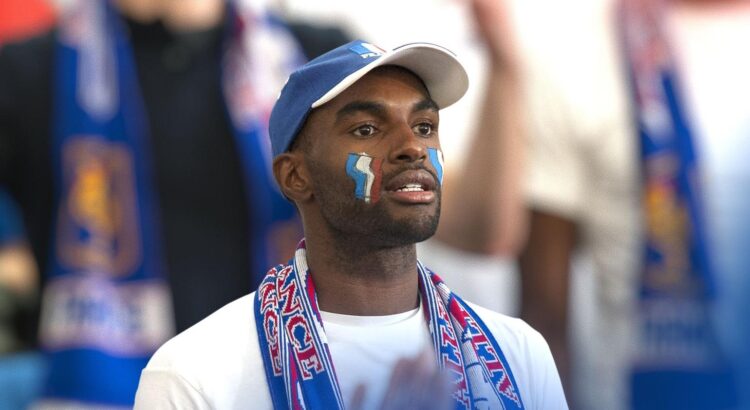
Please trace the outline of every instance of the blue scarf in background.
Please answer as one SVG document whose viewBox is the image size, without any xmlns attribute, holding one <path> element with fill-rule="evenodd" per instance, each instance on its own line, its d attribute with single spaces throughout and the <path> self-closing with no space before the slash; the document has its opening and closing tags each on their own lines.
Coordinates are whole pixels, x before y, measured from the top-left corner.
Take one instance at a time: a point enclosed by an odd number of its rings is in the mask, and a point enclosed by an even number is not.
<svg viewBox="0 0 750 410">
<path fill-rule="evenodd" d="M 52 261 L 43 298 L 40 343 L 47 354 L 50 368 L 43 400 L 131 407 L 141 371 L 154 351 L 174 333 L 173 314 L 162 251 L 148 131 L 132 50 L 122 26 L 123 22 L 109 1 L 75 0 L 61 14 L 55 65 L 53 166 L 56 171 L 56 229 L 53 234 Z M 269 264 L 269 248 L 265 246 L 274 221 L 293 218 L 294 210 L 275 190 L 271 176 L 266 122 L 276 95 L 288 73 L 300 62 L 300 55 L 284 28 L 251 4 L 229 4 L 222 82 L 228 115 L 237 140 L 252 204 L 252 269 L 261 273 Z"/>
<path fill-rule="evenodd" d="M 623 0 L 620 11 L 626 64 L 629 71 L 642 158 L 643 194 L 646 234 L 639 300 L 638 319 L 639 333 L 632 379 L 632 406 L 637 409 L 723 408 L 733 405 L 736 399 L 732 374 L 716 338 L 711 309 L 717 294 L 703 213 L 698 159 L 694 147 L 693 132 L 679 90 L 680 85 L 672 54 L 666 39 L 663 18 L 666 2 L 651 0 Z"/>
<path fill-rule="evenodd" d="M 268 385 L 275 409 L 345 409 L 319 310 L 313 280 L 307 264 L 305 244 L 303 239 L 288 266 L 280 265 L 270 270 L 255 295 L 255 322 Z M 499 345 L 478 315 L 460 298 L 452 292 L 439 277 L 418 263 L 419 287 L 426 322 L 431 334 L 436 362 L 449 376 L 454 388 L 452 395 L 456 409 L 524 409 L 523 403 L 513 374 Z"/>
</svg>

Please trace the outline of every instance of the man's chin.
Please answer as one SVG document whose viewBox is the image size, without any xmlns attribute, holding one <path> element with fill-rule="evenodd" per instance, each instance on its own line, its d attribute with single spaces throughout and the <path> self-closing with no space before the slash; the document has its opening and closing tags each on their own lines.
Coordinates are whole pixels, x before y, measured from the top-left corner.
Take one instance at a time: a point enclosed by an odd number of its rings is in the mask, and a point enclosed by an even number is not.
<svg viewBox="0 0 750 410">
<path fill-rule="evenodd" d="M 399 246 L 414 244 L 427 240 L 435 234 L 438 224 L 439 216 L 424 216 L 413 218 L 400 219 L 384 225 L 382 230 L 378 234 L 384 245 Z"/>
</svg>

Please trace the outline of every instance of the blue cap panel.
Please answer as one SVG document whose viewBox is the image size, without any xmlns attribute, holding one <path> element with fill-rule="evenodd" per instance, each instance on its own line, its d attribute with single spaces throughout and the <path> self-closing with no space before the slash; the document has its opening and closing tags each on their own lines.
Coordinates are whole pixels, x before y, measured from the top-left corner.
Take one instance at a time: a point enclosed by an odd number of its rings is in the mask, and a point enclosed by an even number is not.
<svg viewBox="0 0 750 410">
<path fill-rule="evenodd" d="M 269 130 L 274 157 L 286 151 L 303 125 L 314 103 L 348 76 L 376 60 L 382 55 L 382 50 L 361 40 L 357 40 L 341 46 L 309 62 L 293 73 L 284 87 L 272 111 L 270 119 Z"/>
</svg>

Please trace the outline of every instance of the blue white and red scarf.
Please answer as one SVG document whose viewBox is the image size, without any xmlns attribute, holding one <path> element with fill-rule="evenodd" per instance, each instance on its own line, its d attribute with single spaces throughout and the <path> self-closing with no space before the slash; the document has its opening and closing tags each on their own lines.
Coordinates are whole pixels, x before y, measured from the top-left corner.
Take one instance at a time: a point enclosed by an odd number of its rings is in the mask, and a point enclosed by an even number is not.
<svg viewBox="0 0 750 410">
<path fill-rule="evenodd" d="M 731 374 L 718 344 L 712 323 L 711 308 L 716 296 L 716 289 L 704 222 L 697 155 L 694 148 L 693 131 L 680 94 L 678 73 L 665 31 L 664 16 L 667 0 L 622 0 L 620 11 L 625 58 L 629 70 L 642 157 L 643 193 L 646 233 L 640 291 L 637 354 L 632 380 L 633 408 L 723 408 L 735 401 Z"/>
<path fill-rule="evenodd" d="M 56 50 L 53 155 L 56 178 L 57 215 L 48 283 L 44 291 L 40 341 L 49 358 L 49 374 L 44 393 L 45 399 L 97 404 L 132 406 L 141 370 L 153 352 L 174 333 L 173 316 L 161 246 L 150 157 L 148 128 L 131 48 L 122 26 L 123 22 L 108 0 L 73 0 L 62 12 Z M 227 109 L 244 165 L 248 193 L 252 202 L 253 268 L 260 272 L 268 266 L 266 236 L 277 217 L 294 215 L 291 207 L 275 191 L 270 174 L 268 138 L 265 133 L 268 114 L 287 74 L 300 62 L 298 52 L 286 32 L 251 1 L 229 3 L 222 82 Z"/>
<path fill-rule="evenodd" d="M 280 265 L 270 270 L 256 293 L 255 304 L 256 326 L 268 384 L 275 409 L 341 409 L 345 408 L 323 327 L 312 277 L 307 265 L 304 239 L 288 265 Z M 524 407 L 515 379 L 499 345 L 477 314 L 445 285 L 441 279 L 418 262 L 419 288 L 425 316 L 432 338 L 436 361 L 449 374 L 455 389 L 452 395 L 457 409 L 472 409 L 480 402 L 482 408 L 520 409 Z"/>
</svg>

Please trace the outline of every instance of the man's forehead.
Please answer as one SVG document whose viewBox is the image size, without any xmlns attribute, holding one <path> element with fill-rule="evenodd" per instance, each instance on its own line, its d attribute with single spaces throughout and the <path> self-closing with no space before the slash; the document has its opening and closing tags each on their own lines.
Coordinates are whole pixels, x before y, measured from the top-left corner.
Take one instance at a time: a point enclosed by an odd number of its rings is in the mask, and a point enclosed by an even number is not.
<svg viewBox="0 0 750 410">
<path fill-rule="evenodd" d="M 323 105 L 312 110 L 305 121 L 301 130 L 295 139 L 308 139 L 319 134 L 335 124 L 348 114 L 367 112 L 376 116 L 386 117 L 390 101 L 382 92 L 391 85 L 401 84 L 403 89 L 411 88 L 415 94 L 409 103 L 409 110 L 413 112 L 428 110 L 437 113 L 439 109 L 438 104 L 432 100 L 427 89 L 421 79 L 409 70 L 399 66 L 387 65 L 372 70 L 333 99 Z"/>
<path fill-rule="evenodd" d="M 429 92 L 422 79 L 412 71 L 403 67 L 394 65 L 387 65 L 378 67 L 366 74 L 358 81 L 353 84 L 352 87 L 359 85 L 375 83 L 387 81 L 402 81 L 414 84 L 416 88 L 422 91 L 425 95 L 429 96 Z"/>
<path fill-rule="evenodd" d="M 373 70 L 354 83 L 335 98 L 317 109 L 337 111 L 355 100 L 364 103 L 370 102 L 387 105 L 392 96 L 388 92 L 391 88 L 412 89 L 417 91 L 420 95 L 416 100 L 423 105 L 428 105 L 437 109 L 437 105 L 432 100 L 428 90 L 421 79 L 411 71 L 400 66 L 387 65 Z M 423 100 L 429 102 L 424 104 Z M 405 87 L 398 87 L 400 85 Z"/>
</svg>

